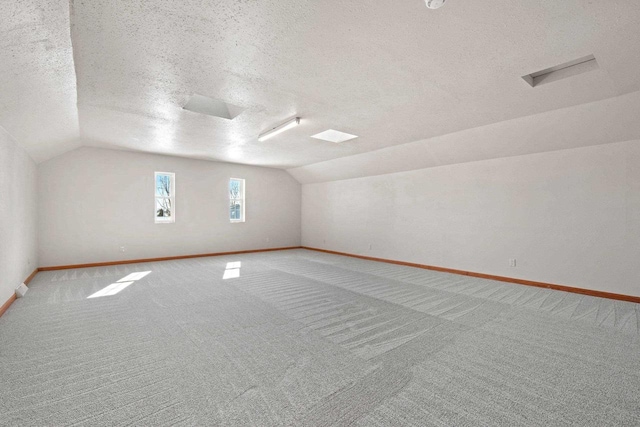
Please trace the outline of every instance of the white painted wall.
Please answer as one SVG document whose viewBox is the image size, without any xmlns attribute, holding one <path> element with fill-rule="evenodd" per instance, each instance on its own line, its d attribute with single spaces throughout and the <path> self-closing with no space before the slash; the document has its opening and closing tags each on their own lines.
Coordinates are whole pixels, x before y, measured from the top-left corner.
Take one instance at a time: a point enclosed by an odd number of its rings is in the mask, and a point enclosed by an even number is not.
<svg viewBox="0 0 640 427">
<path fill-rule="evenodd" d="M 13 141 L 4 130 L 0 128 L 0 301 L 0 305 L 4 304 L 13 294 L 16 287 L 26 279 L 38 266 L 37 259 L 37 170 L 36 165 L 23 148 Z"/>
<path fill-rule="evenodd" d="M 384 258 L 631 295 L 640 297 L 640 140 L 445 166 L 355 179 L 302 185 L 302 244 L 306 246 Z M 517 268 L 509 267 L 509 258 L 517 258 Z"/>
<path fill-rule="evenodd" d="M 300 224 L 301 186 L 288 174 L 282 170 L 139 153 L 83 147 L 39 165 L 38 189 L 40 200 L 39 230 L 40 236 L 39 254 L 41 266 L 50 266 L 181 255 L 294 246 L 300 245 Z M 154 175 L 155 171 L 176 173 L 176 222 L 172 224 L 154 224 Z M 230 177 L 246 179 L 246 222 L 230 224 L 228 217 L 228 181 Z M 121 246 L 125 246 L 125 253 L 118 251 Z"/>
</svg>

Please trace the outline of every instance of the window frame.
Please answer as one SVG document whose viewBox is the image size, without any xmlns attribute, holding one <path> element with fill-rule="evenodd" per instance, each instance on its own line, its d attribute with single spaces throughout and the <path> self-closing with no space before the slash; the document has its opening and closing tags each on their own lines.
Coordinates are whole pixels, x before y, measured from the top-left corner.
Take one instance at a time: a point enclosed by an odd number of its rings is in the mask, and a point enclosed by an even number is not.
<svg viewBox="0 0 640 427">
<path fill-rule="evenodd" d="M 156 224 L 166 224 L 175 223 L 176 214 L 175 193 L 175 173 L 169 172 L 160 172 L 156 171 L 154 174 L 154 220 Z M 170 196 L 157 196 L 157 186 L 158 176 L 164 176 L 162 175 L 170 176 Z M 158 217 L 157 214 L 158 199 L 169 199 L 171 208 L 171 216 L 167 217 Z"/>
<path fill-rule="evenodd" d="M 239 178 L 235 178 L 231 177 L 233 178 L 229 178 L 227 189 L 229 199 L 228 210 L 229 219 L 230 223 L 244 223 L 246 220 L 246 180 Z M 233 200 L 240 201 L 240 219 L 235 219 L 231 217 L 231 204 Z M 241 191 L 240 189 L 241 197 L 237 198 L 237 199 L 232 197 L 230 188 L 231 188 L 231 181 L 239 181 L 240 183 Z"/>
</svg>

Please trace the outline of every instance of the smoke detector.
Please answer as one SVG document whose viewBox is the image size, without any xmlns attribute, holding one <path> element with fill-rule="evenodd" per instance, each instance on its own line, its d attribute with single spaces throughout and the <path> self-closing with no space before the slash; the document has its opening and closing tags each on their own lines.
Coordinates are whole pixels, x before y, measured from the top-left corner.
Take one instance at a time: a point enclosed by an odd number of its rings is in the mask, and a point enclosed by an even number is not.
<svg viewBox="0 0 640 427">
<path fill-rule="evenodd" d="M 426 6 L 431 9 L 436 9 L 440 8 L 444 4 L 446 0 L 425 0 Z"/>
</svg>

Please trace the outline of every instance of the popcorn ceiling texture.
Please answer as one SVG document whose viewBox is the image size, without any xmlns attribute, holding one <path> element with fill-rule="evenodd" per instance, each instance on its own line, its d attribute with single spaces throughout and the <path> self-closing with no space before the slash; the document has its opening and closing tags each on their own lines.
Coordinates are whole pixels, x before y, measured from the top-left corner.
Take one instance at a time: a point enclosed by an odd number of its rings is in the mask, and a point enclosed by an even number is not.
<svg viewBox="0 0 640 427">
<path fill-rule="evenodd" d="M 76 79 L 69 28 L 69 2 L 50 0 L 20 0 L 0 3 L 0 49 L 2 53 L 0 63 L 0 124 L 30 155 L 37 163 L 80 146 L 77 103 Z"/>
<path fill-rule="evenodd" d="M 506 1 L 480 2 L 451 1 L 437 11 L 427 9 L 422 0 L 399 1 L 383 0 L 370 5 L 357 0 L 335 1 L 149 1 L 75 0 L 64 2 L 5 2 L 0 6 L 3 59 L 0 63 L 0 123 L 39 162 L 82 145 L 116 148 L 283 168 L 292 168 L 422 140 L 487 125 L 611 98 L 640 89 L 638 54 L 640 10 L 634 1 L 604 2 L 563 1 L 521 2 Z M 532 90 L 520 76 L 594 53 L 601 69 Z M 232 121 L 204 116 L 181 109 L 193 93 L 214 97 L 247 109 Z M 490 144 L 501 133 L 498 129 L 465 145 L 467 161 L 487 158 L 496 148 Z M 257 141 L 259 133 L 295 115 L 303 117 L 302 125 L 264 144 Z M 330 128 L 358 135 L 356 140 L 339 145 L 313 140 L 310 136 Z M 539 139 L 524 142 L 518 153 L 555 149 L 554 143 L 541 149 Z M 453 162 L 464 150 L 455 145 L 451 160 L 435 151 L 436 162 Z M 585 117 L 569 129 L 597 127 Z M 539 121 L 540 127 L 564 130 L 557 121 Z M 586 142 L 570 131 L 563 138 L 578 145 Z M 623 115 L 625 106 L 615 106 L 615 112 Z"/>
</svg>

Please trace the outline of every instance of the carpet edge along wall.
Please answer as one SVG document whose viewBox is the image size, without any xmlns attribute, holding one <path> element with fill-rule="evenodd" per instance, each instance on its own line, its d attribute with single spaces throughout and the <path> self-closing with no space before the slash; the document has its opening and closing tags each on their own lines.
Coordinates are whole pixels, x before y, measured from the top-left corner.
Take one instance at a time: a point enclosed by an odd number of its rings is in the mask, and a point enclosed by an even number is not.
<svg viewBox="0 0 640 427">
<path fill-rule="evenodd" d="M 200 254 L 183 255 L 163 257 L 126 260 L 103 262 L 55 266 L 40 267 L 37 271 L 50 271 L 71 269 L 95 267 L 100 267 L 116 265 L 134 264 L 139 263 L 154 262 L 176 260 L 184 259 L 232 255 L 274 251 L 298 249 L 302 249 L 301 245 L 300 246 L 286 247 L 235 251 Z"/>
<path fill-rule="evenodd" d="M 0 318 L 5 313 L 12 304 L 17 298 L 15 292 L 14 293 L 0 308 Z M 39 269 L 36 269 L 24 280 L 23 284 L 28 285 L 35 276 L 38 273 Z"/>
<path fill-rule="evenodd" d="M 467 271 L 435 266 L 353 254 L 303 246 L 261 249 L 203 254 L 186 255 L 167 257 L 151 258 L 69 265 L 41 267 L 35 270 L 23 283 L 28 284 L 39 271 L 48 271 L 105 266 L 184 259 L 242 254 L 297 249 L 303 249 L 332 254 L 357 258 L 367 260 L 387 263 L 412 267 L 455 274 L 522 285 L 552 289 L 560 291 L 579 294 L 608 299 L 625 301 L 640 304 L 640 297 L 574 287 L 514 278 Z M 0 318 L 9 307 L 16 299 L 15 293 L 0 308 Z"/>
<path fill-rule="evenodd" d="M 345 256 L 424 269 L 474 277 L 522 285 L 546 288 L 567 292 L 609 299 L 618 300 L 636 303 L 640 303 L 640 297 L 581 288 L 502 276 L 492 275 L 481 273 L 428 265 L 374 257 L 359 255 L 336 251 L 303 246 L 263 249 L 239 251 L 214 253 L 143 259 L 70 265 L 43 267 L 39 268 L 38 271 L 47 271 L 80 268 L 105 266 L 146 262 L 152 262 L 192 258 L 229 255 L 295 249 L 303 249 Z"/>
<path fill-rule="evenodd" d="M 640 304 L 640 297 L 581 288 L 522 279 L 467 271 L 435 266 L 367 256 L 353 254 L 303 246 L 304 249 L 326 253 L 345 256 L 368 260 L 418 268 L 448 273 L 467 276 L 516 284 L 551 289 L 566 292 L 602 298 L 631 302 Z"/>
</svg>

